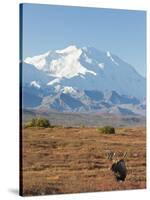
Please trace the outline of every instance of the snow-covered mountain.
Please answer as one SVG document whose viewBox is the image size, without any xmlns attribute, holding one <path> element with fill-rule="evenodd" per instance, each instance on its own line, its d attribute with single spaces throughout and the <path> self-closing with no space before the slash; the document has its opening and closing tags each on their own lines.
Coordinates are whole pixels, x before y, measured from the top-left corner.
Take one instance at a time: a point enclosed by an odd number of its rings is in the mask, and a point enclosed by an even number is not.
<svg viewBox="0 0 150 200">
<path fill-rule="evenodd" d="M 145 83 L 146 85 L 145 79 L 139 74 L 137 72 L 131 65 L 125 62 L 115 55 L 108 52 L 103 52 L 92 47 L 88 47 L 78 48 L 75 46 L 70 46 L 62 50 L 50 51 L 44 54 L 32 57 L 27 57 L 24 62 L 33 65 L 37 69 L 42 72 L 43 72 L 49 76 L 49 80 L 46 85 L 53 86 L 59 85 L 74 87 L 84 90 L 84 89 L 88 90 L 109 91 L 113 90 L 121 94 L 132 95 L 142 99 L 145 95 Z"/>
<path fill-rule="evenodd" d="M 46 53 L 32 57 L 27 57 L 22 64 L 23 84 L 23 98 L 26 100 L 23 107 L 30 107 L 30 103 L 32 100 L 31 107 L 46 108 L 53 109 L 59 111 L 103 111 L 127 114 L 138 113 L 142 113 L 145 108 L 141 102 L 145 98 L 146 88 L 146 81 L 132 66 L 108 51 L 104 52 L 91 47 L 87 47 L 79 48 L 75 46 L 70 46 L 61 50 L 49 51 Z"/>
</svg>

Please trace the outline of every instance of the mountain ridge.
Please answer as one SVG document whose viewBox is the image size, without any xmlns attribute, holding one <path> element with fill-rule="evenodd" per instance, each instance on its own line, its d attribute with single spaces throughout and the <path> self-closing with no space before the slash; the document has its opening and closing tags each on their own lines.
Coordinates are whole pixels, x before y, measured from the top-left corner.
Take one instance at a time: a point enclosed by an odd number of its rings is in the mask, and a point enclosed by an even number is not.
<svg viewBox="0 0 150 200">
<path fill-rule="evenodd" d="M 117 56 L 108 51 L 107 52 L 101 51 L 93 47 L 85 47 L 79 48 L 75 46 L 70 46 L 62 50 L 49 51 L 40 55 L 26 58 L 22 64 L 23 95 L 24 101 L 23 107 L 30 107 L 30 102 L 32 100 L 31 107 L 38 109 L 48 109 L 63 112 L 87 112 L 114 113 L 126 115 L 126 114 L 141 115 L 145 115 L 146 105 L 143 100 L 146 94 L 146 80 L 129 64 L 122 60 Z"/>
<path fill-rule="evenodd" d="M 66 86 L 75 87 L 79 89 L 86 89 L 104 91 L 108 90 L 110 91 L 114 90 L 121 94 L 133 95 L 139 98 L 145 96 L 145 78 L 138 74 L 136 70 L 132 66 L 125 62 L 115 55 L 110 53 L 109 51 L 105 52 L 96 49 L 92 47 L 86 48 L 88 47 L 78 48 L 75 46 L 70 46 L 62 50 L 50 51 L 41 55 L 37 56 L 31 57 L 26 58 L 24 62 L 32 65 L 41 72 L 46 74 L 50 80 L 45 84 L 52 86 L 61 85 Z"/>
</svg>

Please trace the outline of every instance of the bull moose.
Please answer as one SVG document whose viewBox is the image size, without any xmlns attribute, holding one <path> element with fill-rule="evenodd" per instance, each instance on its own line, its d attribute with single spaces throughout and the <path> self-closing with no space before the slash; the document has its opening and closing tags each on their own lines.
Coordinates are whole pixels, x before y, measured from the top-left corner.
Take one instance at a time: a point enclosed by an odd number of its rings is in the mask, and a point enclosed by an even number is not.
<svg viewBox="0 0 150 200">
<path fill-rule="evenodd" d="M 115 177 L 117 181 L 125 181 L 127 174 L 127 170 L 124 158 L 126 157 L 127 153 L 127 152 L 123 154 L 122 158 L 120 160 L 116 159 L 113 159 L 116 157 L 116 153 L 111 152 L 110 154 L 109 152 L 108 159 L 112 161 L 112 164 L 111 169 L 114 174 Z"/>
</svg>

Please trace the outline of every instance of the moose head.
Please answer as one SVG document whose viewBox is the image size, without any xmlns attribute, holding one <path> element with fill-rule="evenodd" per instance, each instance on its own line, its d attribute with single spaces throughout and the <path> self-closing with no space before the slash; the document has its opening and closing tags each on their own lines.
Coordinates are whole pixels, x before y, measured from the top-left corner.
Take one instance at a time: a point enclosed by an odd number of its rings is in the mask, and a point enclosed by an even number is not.
<svg viewBox="0 0 150 200">
<path fill-rule="evenodd" d="M 127 153 L 126 151 L 123 155 L 122 153 L 122 157 L 121 159 L 117 159 L 116 153 L 115 152 L 111 152 L 109 153 L 107 158 L 111 161 L 112 161 L 112 164 L 110 169 L 111 169 L 114 174 L 117 181 L 125 181 L 127 174 L 127 170 L 125 162 L 125 160 L 124 160 L 127 155 Z"/>
</svg>

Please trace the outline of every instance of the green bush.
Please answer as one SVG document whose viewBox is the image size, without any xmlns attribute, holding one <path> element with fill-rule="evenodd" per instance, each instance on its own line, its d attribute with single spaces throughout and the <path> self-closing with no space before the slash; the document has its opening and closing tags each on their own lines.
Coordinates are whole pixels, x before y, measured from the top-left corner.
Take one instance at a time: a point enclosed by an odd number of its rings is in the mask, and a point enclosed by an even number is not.
<svg viewBox="0 0 150 200">
<path fill-rule="evenodd" d="M 85 125 L 80 125 L 80 128 L 85 128 Z"/>
<path fill-rule="evenodd" d="M 30 122 L 26 123 L 24 127 L 26 128 L 31 127 L 41 127 L 46 128 L 51 127 L 49 120 L 44 118 L 33 118 Z"/>
<path fill-rule="evenodd" d="M 99 132 L 107 134 L 115 134 L 115 128 L 111 126 L 103 126 L 105 127 L 101 127 L 97 129 Z"/>
</svg>

